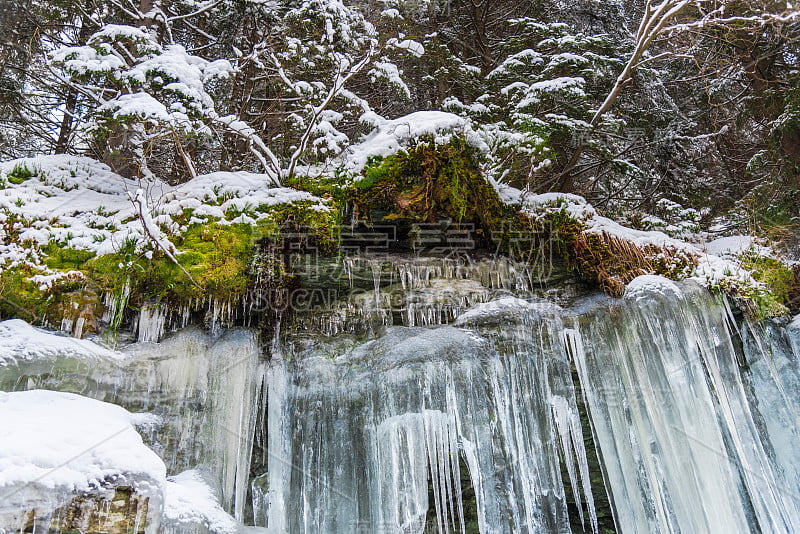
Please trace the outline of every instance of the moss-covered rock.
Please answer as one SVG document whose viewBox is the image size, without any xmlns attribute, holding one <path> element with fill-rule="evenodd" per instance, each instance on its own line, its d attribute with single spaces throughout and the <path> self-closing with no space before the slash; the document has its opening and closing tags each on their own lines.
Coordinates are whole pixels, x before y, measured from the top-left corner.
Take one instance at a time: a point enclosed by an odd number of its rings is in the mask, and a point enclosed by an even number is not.
<svg viewBox="0 0 800 534">
<path fill-rule="evenodd" d="M 385 158 L 374 158 L 367 165 L 360 180 L 356 181 L 348 196 L 367 217 L 371 211 L 378 209 L 389 212 L 383 219 L 409 218 L 421 222 L 435 222 L 443 218 L 448 218 L 458 222 L 471 221 L 480 223 L 484 229 L 499 228 L 501 220 L 514 215 L 483 176 L 476 151 L 462 139 L 455 137 L 445 145 L 436 144 L 432 138 L 421 138 L 410 144 L 406 149 Z"/>
<path fill-rule="evenodd" d="M 60 246 L 52 242 L 41 250 L 46 268 L 57 278 L 45 287 L 34 279 L 44 271 L 26 264 L 0 272 L 0 318 L 20 317 L 32 323 L 66 328 L 78 334 L 98 332 L 101 316 L 107 311 L 107 326 L 115 330 L 122 324 L 126 311 L 135 312 L 147 303 L 157 303 L 167 311 L 190 307 L 198 311 L 210 301 L 233 304 L 242 301 L 256 285 L 255 276 L 264 272 L 256 265 L 260 260 L 259 243 L 278 243 L 285 238 L 293 241 L 292 252 L 311 246 L 328 253 L 335 251 L 338 224 L 335 213 L 315 209 L 309 205 L 279 205 L 269 208 L 268 217 L 255 224 L 244 223 L 224 224 L 220 223 L 194 224 L 172 240 L 180 251 L 176 256 L 177 264 L 160 251 L 141 251 L 134 240 L 123 242 L 115 253 L 96 256 L 93 252 Z M 75 276 L 58 276 L 69 272 Z"/>
</svg>

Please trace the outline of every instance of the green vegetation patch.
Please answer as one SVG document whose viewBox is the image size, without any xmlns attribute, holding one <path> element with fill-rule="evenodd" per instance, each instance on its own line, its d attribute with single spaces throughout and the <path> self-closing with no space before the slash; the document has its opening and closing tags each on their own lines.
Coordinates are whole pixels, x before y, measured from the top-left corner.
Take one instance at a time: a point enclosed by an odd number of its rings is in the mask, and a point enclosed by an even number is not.
<svg viewBox="0 0 800 534">
<path fill-rule="evenodd" d="M 7 176 L 7 181 L 13 184 L 18 185 L 31 178 L 37 174 L 32 171 L 22 164 L 17 164 L 19 165 L 15 165 L 11 172 Z"/>
<path fill-rule="evenodd" d="M 733 289 L 738 292 L 739 299 L 744 301 L 745 310 L 752 316 L 760 319 L 785 315 L 789 312 L 787 305 L 790 301 L 796 281 L 794 272 L 779 260 L 773 257 L 761 255 L 754 252 L 748 252 L 741 256 L 742 267 L 750 272 L 753 278 L 764 286 L 760 288 L 745 287 Z"/>
<path fill-rule="evenodd" d="M 407 149 L 385 158 L 372 158 L 350 193 L 350 198 L 366 211 L 375 209 L 388 210 L 390 218 L 404 218 L 422 222 L 435 222 L 442 218 L 449 218 L 457 222 L 466 221 L 478 222 L 486 229 L 500 228 L 501 220 L 515 215 L 502 201 L 480 171 L 478 153 L 462 139 L 455 136 L 448 144 L 436 144 L 431 137 L 422 137 L 409 145 Z"/>
<path fill-rule="evenodd" d="M 525 249 L 540 245 L 538 228 L 515 208 L 504 203 L 493 187 L 485 178 L 480 167 L 480 155 L 461 138 L 455 137 L 447 144 L 436 144 L 432 137 L 424 136 L 414 141 L 404 150 L 386 157 L 375 157 L 370 160 L 359 178 L 345 194 L 344 200 L 353 207 L 355 218 L 375 221 L 378 216 L 384 221 L 399 221 L 433 223 L 445 220 L 475 223 L 477 235 L 492 243 L 496 250 Z"/>
<path fill-rule="evenodd" d="M 27 265 L 23 265 L 4 270 L 0 274 L 0 319 L 15 317 L 23 319 L 34 324 L 51 324 L 59 326 L 63 320 L 75 320 L 82 316 L 85 321 L 85 331 L 97 331 L 96 319 L 102 311 L 98 294 L 94 291 L 79 277 L 66 277 L 54 283 L 48 288 L 30 279 L 41 272 Z"/>
</svg>

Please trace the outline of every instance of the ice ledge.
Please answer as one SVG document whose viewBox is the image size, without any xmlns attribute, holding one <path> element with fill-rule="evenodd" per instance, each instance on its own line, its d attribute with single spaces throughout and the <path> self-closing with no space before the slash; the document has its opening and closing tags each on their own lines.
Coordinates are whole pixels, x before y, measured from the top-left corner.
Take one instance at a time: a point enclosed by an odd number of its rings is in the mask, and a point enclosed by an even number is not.
<svg viewBox="0 0 800 534">
<path fill-rule="evenodd" d="M 12 365 L 19 360 L 29 361 L 39 359 L 53 358 L 58 356 L 84 358 L 91 360 L 100 359 L 122 361 L 126 356 L 122 353 L 104 348 L 90 341 L 54 334 L 34 327 L 22 320 L 13 319 L 0 322 L 0 367 Z"/>
</svg>

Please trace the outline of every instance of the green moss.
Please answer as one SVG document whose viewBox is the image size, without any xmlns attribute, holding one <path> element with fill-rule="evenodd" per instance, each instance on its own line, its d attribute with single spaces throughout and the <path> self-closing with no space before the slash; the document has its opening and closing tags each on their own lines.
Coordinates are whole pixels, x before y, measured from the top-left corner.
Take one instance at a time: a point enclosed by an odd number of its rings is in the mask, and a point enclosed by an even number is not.
<svg viewBox="0 0 800 534">
<path fill-rule="evenodd" d="M 446 218 L 458 222 L 468 221 L 476 223 L 488 238 L 491 233 L 500 241 L 504 232 L 522 235 L 524 223 L 518 212 L 504 204 L 490 183 L 484 177 L 479 166 L 479 154 L 461 138 L 453 138 L 447 145 L 436 144 L 431 137 L 423 137 L 411 143 L 405 150 L 384 158 L 374 158 L 369 161 L 360 178 L 348 192 L 345 199 L 355 204 L 359 214 L 369 218 L 373 213 L 380 212 L 384 220 L 405 219 L 417 222 L 436 222 Z"/>
<path fill-rule="evenodd" d="M 790 291 L 794 282 L 794 272 L 780 261 L 772 257 L 759 255 L 754 253 L 748 253 L 742 259 L 742 266 L 751 272 L 755 280 L 759 282 L 764 283 L 777 300 L 783 303 L 788 301 Z"/>
<path fill-rule="evenodd" d="M 764 288 L 743 288 L 739 291 L 741 296 L 748 301 L 748 311 L 758 319 L 782 316 L 788 313 L 787 304 L 790 300 L 790 295 L 795 282 L 795 275 L 793 271 L 779 260 L 775 258 L 754 253 L 745 253 L 741 259 L 743 268 L 748 270 L 756 281 L 763 284 Z"/>
<path fill-rule="evenodd" d="M 39 288 L 38 284 L 33 283 L 29 278 L 35 274 L 29 267 L 17 267 L 5 270 L 0 275 L 0 317 L 5 318 L 19 317 L 29 322 L 37 322 L 45 316 L 52 303 L 53 297 L 47 294 Z"/>
<path fill-rule="evenodd" d="M 298 175 L 293 176 L 285 185 L 299 190 L 308 192 L 320 198 L 329 199 L 336 201 L 340 201 L 344 199 L 348 186 L 343 184 L 347 182 L 346 177 L 338 173 L 333 176 L 326 175 L 319 177 L 313 177 Z"/>
<path fill-rule="evenodd" d="M 549 233 L 550 239 L 555 249 L 560 256 L 564 258 L 569 259 L 574 255 L 576 243 L 585 229 L 585 225 L 570 215 L 567 210 L 566 201 L 562 199 L 558 199 L 553 209 L 549 210 L 540 223 Z"/>
<path fill-rule="evenodd" d="M 339 230 L 342 218 L 342 213 L 337 204 L 327 210 L 316 209 L 317 204 L 310 201 L 300 201 L 289 204 L 279 204 L 271 206 L 261 206 L 257 208 L 257 212 L 269 215 L 269 219 L 260 221 L 255 229 L 262 238 L 276 238 L 283 233 L 293 239 L 300 239 L 305 242 L 303 246 L 311 246 L 316 248 L 324 254 L 332 254 L 337 250 Z"/>
<path fill-rule="evenodd" d="M 146 303 L 156 301 L 169 310 L 204 302 L 209 298 L 225 302 L 234 302 L 247 296 L 254 289 L 257 258 L 261 242 L 281 252 L 285 247 L 292 255 L 309 247 L 326 254 L 336 252 L 341 214 L 338 209 L 320 210 L 316 203 L 308 201 L 270 206 L 254 206 L 245 210 L 250 216 L 263 218 L 256 224 L 225 224 L 215 221 L 198 224 L 188 224 L 193 214 L 189 209 L 182 214 L 183 232 L 172 239 L 180 253 L 176 255 L 178 265 L 160 251 L 145 253 L 137 248 L 137 241 L 132 239 L 122 242 L 116 252 L 99 256 L 90 251 L 74 249 L 54 241 L 41 248 L 44 266 L 55 272 L 78 271 L 84 276 L 65 279 L 43 291 L 29 278 L 43 272 L 29 267 L 22 267 L 0 271 L 0 314 L 3 318 L 18 317 L 40 324 L 46 316 L 59 323 L 62 318 L 77 314 L 82 317 L 95 310 L 95 320 L 103 311 L 99 304 L 100 296 L 109 295 L 117 305 L 115 315 L 109 320 L 112 330 L 120 326 L 125 310 L 135 310 Z M 291 274 L 285 268 L 268 280 L 279 286 Z M 7 237 L 11 242 L 17 238 L 16 228 L 21 226 L 9 217 Z M 69 311 L 71 305 L 77 312 Z"/>
<path fill-rule="evenodd" d="M 94 258 L 86 264 L 88 277 L 105 292 L 114 292 L 127 283 L 131 284 L 134 307 L 150 300 L 158 300 L 175 306 L 188 303 L 195 299 L 211 296 L 220 300 L 232 300 L 245 294 L 249 286 L 248 267 L 259 234 L 249 225 L 242 224 L 224 225 L 214 223 L 209 225 L 193 225 L 176 240 L 176 247 L 183 252 L 177 255 L 178 265 L 161 253 L 154 253 L 152 258 L 132 254 L 130 250 L 123 249 L 116 253 Z M 183 268 L 191 275 L 191 279 L 184 273 Z"/>
<path fill-rule="evenodd" d="M 75 320 L 80 317 L 84 319 L 83 333 L 96 332 L 98 325 L 95 319 L 102 311 L 99 298 L 86 281 L 80 278 L 64 278 L 53 283 L 51 287 L 44 289 L 31 280 L 32 276 L 43 273 L 28 266 L 20 266 L 0 272 L 0 318 L 21 318 L 33 324 L 61 324 L 62 319 Z"/>
<path fill-rule="evenodd" d="M 86 262 L 95 256 L 94 252 L 70 248 L 64 248 L 59 246 L 55 243 L 51 243 L 42 249 L 46 255 L 45 264 L 50 268 L 56 270 L 80 270 L 85 266 Z"/>
</svg>

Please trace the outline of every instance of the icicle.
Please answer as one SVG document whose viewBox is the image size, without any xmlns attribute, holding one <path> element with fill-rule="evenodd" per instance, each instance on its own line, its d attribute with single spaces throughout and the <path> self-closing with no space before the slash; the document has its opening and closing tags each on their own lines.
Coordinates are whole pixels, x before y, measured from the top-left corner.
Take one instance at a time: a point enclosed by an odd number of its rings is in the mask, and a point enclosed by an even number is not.
<svg viewBox="0 0 800 534">
<path fill-rule="evenodd" d="M 731 312 L 703 290 L 686 286 L 682 291 L 694 293 L 691 298 L 677 298 L 656 289 L 621 302 L 611 321 L 606 312 L 593 314 L 589 320 L 578 321 L 571 335 L 574 355 L 597 440 L 604 458 L 619 528 L 624 531 L 692 532 L 709 531 L 742 532 L 791 532 L 800 520 L 800 507 L 787 490 L 796 487 L 796 477 L 785 478 L 787 465 L 798 465 L 798 453 L 774 456 L 771 450 L 781 450 L 779 434 L 786 434 L 786 415 L 791 413 L 768 366 L 753 353 L 747 384 L 730 333 Z M 768 409 L 758 414 L 757 409 L 769 405 Z M 752 392 L 764 398 L 757 402 Z M 783 423 L 771 422 L 776 415 Z"/>
<path fill-rule="evenodd" d="M 165 332 L 166 314 L 159 303 L 143 305 L 139 313 L 138 327 L 138 342 L 159 342 Z"/>
<path fill-rule="evenodd" d="M 550 400 L 554 420 L 560 439 L 562 454 L 565 461 L 575 502 L 577 507 L 582 526 L 585 526 L 583 509 L 581 503 L 581 492 L 583 494 L 590 517 L 590 527 L 592 532 L 597 533 L 598 529 L 597 519 L 591 487 L 588 463 L 584 446 L 582 432 L 579 415 L 566 399 L 561 396 L 553 396 Z M 578 473 L 582 483 L 578 484 Z M 576 474 L 576 461 L 578 469 Z"/>
</svg>

